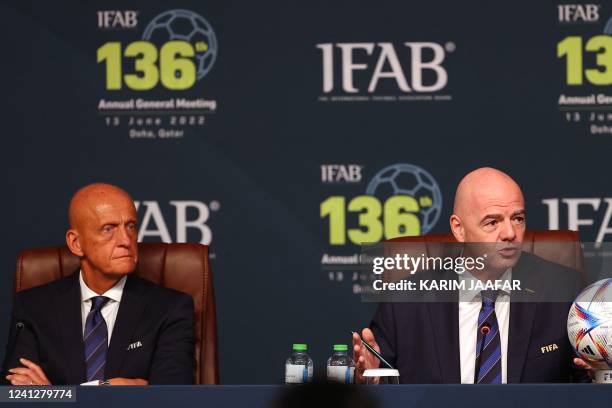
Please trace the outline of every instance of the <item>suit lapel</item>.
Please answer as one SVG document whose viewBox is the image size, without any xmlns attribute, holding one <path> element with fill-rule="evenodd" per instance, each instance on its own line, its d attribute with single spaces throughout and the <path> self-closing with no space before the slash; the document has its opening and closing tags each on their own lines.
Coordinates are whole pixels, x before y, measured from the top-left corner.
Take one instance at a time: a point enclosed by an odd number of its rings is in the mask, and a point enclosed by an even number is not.
<svg viewBox="0 0 612 408">
<path fill-rule="evenodd" d="M 458 302 L 428 302 L 428 307 L 430 315 L 432 328 L 434 333 L 433 340 L 435 344 L 435 350 L 438 356 L 439 366 L 442 383 L 460 383 L 460 363 L 459 358 L 460 352 L 459 348 L 458 309 Z"/>
<path fill-rule="evenodd" d="M 108 352 L 105 373 L 105 378 L 111 378 L 119 376 L 121 366 L 135 330 L 146 306 L 145 290 L 139 279 L 129 274 L 124 288 L 116 320 L 112 334 Z"/>
<path fill-rule="evenodd" d="M 534 278 L 537 271 L 533 270 L 529 255 L 524 253 L 517 264 L 513 269 L 512 274 L 512 279 L 520 279 L 522 291 L 517 293 L 513 293 L 511 297 L 509 321 L 508 351 L 507 364 L 507 383 L 516 383 L 521 382 L 522 374 L 526 358 L 534 322 L 538 307 L 535 297 L 539 290 Z"/>
<path fill-rule="evenodd" d="M 448 293 L 440 299 L 427 301 L 433 335 L 433 340 L 435 344 L 435 350 L 438 356 L 440 374 L 443 383 L 460 383 L 461 378 L 460 369 L 459 327 L 458 322 L 459 317 L 458 300 L 457 292 L 456 291 L 449 297 Z M 457 279 L 457 274 L 453 272 L 449 273 L 441 273 L 441 279 Z"/>
<path fill-rule="evenodd" d="M 86 377 L 81 309 L 81 295 L 79 281 L 79 271 L 76 271 L 71 277 L 66 279 L 66 285 L 58 290 L 55 300 L 58 312 L 58 322 L 62 339 L 66 369 L 66 379 L 68 384 L 79 384 L 84 382 Z"/>
</svg>

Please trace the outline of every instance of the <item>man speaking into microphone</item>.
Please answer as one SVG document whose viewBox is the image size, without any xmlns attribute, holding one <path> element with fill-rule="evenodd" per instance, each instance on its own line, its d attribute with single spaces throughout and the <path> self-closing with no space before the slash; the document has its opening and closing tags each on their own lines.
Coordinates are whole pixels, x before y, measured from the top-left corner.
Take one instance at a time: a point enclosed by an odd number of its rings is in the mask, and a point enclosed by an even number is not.
<svg viewBox="0 0 612 408">
<path fill-rule="evenodd" d="M 447 298 L 443 301 L 380 303 L 369 328 L 363 330 L 362 337 L 392 365 L 399 370 L 401 383 L 462 383 L 495 384 L 529 382 L 534 383 L 586 381 L 592 373 L 591 367 L 581 359 L 574 359 L 568 339 L 566 325 L 570 303 L 582 287 L 579 272 L 520 251 L 526 228 L 526 215 L 522 191 L 515 181 L 506 174 L 493 168 L 481 168 L 468 173 L 458 185 L 449 227 L 458 243 L 474 243 L 463 247 L 464 255 L 475 255 L 479 251 L 491 252 L 485 270 L 473 270 L 459 275 L 453 271 L 442 272 L 440 277 L 460 281 L 519 280 L 523 282 L 538 282 L 532 286 L 554 291 L 557 286 L 567 290 L 567 301 L 515 301 L 515 295 L 503 289 L 495 290 L 460 289 L 453 301 Z M 357 382 L 363 382 L 363 370 L 380 367 L 379 359 L 364 346 L 358 335 L 353 334 L 353 343 Z M 459 287 L 468 288 L 483 286 L 466 284 Z"/>
</svg>

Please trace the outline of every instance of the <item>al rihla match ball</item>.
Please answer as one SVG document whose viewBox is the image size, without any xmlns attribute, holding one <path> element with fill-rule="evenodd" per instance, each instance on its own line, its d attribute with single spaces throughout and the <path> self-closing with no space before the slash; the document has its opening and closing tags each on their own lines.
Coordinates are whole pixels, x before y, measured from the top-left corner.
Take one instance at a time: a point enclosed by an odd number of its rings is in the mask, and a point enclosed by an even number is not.
<svg viewBox="0 0 612 408">
<path fill-rule="evenodd" d="M 570 342 L 576 354 L 595 368 L 601 370 L 612 370 L 612 278 L 596 281 L 581 292 L 571 306 L 568 316 L 567 329 Z"/>
</svg>

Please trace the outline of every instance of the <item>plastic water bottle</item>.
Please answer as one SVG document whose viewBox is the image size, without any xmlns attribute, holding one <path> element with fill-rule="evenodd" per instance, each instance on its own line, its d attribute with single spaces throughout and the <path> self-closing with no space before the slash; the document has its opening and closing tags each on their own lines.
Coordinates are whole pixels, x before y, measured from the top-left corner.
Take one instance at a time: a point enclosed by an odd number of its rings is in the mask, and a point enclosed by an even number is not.
<svg viewBox="0 0 612 408">
<path fill-rule="evenodd" d="M 313 375 L 313 361 L 307 353 L 307 344 L 293 344 L 293 351 L 290 357 L 286 359 L 285 372 L 285 384 L 298 384 L 312 381 Z"/>
<path fill-rule="evenodd" d="M 354 362 L 348 351 L 348 346 L 345 344 L 337 344 L 333 346 L 333 353 L 327 362 L 327 380 L 350 384 L 353 382 L 354 370 Z"/>
</svg>

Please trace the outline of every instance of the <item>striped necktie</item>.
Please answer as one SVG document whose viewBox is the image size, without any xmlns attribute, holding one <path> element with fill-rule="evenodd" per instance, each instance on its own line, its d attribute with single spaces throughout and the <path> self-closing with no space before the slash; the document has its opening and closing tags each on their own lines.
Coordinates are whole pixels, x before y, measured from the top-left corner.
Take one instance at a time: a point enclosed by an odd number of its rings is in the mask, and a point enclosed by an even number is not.
<svg viewBox="0 0 612 408">
<path fill-rule="evenodd" d="M 482 304 L 478 319 L 478 326 L 476 350 L 476 363 L 475 368 L 479 372 L 475 375 L 476 383 L 481 384 L 501 384 L 502 380 L 501 365 L 501 344 L 500 340 L 499 327 L 495 312 L 495 302 L 497 298 L 498 292 L 489 290 L 481 292 Z"/>
<path fill-rule="evenodd" d="M 91 299 L 92 303 L 91 309 L 87 317 L 85 326 L 84 335 L 85 358 L 87 373 L 87 381 L 100 380 L 104 380 L 104 370 L 106 362 L 108 343 L 108 332 L 106 323 L 101 313 L 101 309 L 110 299 L 103 296 L 96 296 Z"/>
</svg>

